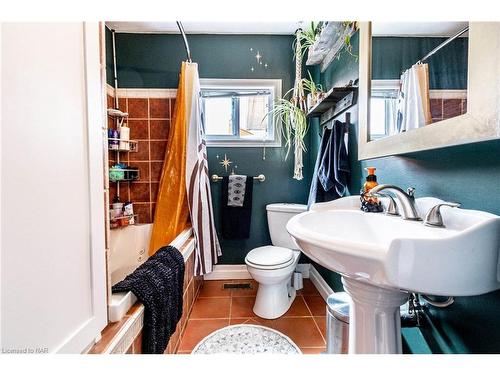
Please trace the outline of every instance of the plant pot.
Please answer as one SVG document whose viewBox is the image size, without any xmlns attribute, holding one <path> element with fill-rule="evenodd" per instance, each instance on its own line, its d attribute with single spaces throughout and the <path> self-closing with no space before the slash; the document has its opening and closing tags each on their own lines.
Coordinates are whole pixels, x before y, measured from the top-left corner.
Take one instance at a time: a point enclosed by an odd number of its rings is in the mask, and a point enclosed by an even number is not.
<svg viewBox="0 0 500 375">
<path fill-rule="evenodd" d="M 307 96 L 307 106 L 308 110 L 309 110 L 316 105 L 317 101 L 317 98 L 315 94 L 309 93 Z"/>
</svg>

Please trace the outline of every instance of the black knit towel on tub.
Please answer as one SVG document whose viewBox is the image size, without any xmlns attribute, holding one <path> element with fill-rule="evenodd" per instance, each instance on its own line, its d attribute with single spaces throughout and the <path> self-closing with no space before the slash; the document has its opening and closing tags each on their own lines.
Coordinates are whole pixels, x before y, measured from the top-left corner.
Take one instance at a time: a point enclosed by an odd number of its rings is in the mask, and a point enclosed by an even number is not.
<svg viewBox="0 0 500 375">
<path fill-rule="evenodd" d="M 132 273 L 112 287 L 112 292 L 121 292 L 132 291 L 145 307 L 144 314 L 144 323 L 142 339 L 142 353 L 162 354 L 167 346 L 171 335 L 175 332 L 176 326 L 182 315 L 183 301 L 183 286 L 185 267 L 182 254 L 174 246 L 167 246 L 160 249 Z"/>
</svg>

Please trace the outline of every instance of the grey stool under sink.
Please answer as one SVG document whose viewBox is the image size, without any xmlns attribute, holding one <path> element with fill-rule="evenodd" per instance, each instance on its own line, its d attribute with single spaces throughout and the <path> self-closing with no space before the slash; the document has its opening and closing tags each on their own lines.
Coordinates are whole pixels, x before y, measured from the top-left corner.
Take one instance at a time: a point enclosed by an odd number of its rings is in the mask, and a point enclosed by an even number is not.
<svg viewBox="0 0 500 375">
<path fill-rule="evenodd" d="M 326 334 L 326 354 L 347 354 L 348 350 L 349 332 L 349 314 L 351 297 L 345 292 L 340 292 L 336 293 L 332 293 L 327 299 Z"/>
</svg>

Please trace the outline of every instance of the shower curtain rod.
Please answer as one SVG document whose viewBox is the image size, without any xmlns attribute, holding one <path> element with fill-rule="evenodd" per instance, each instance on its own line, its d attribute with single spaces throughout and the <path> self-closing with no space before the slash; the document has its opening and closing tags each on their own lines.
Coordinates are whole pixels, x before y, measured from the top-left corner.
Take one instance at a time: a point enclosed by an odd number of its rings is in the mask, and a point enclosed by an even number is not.
<svg viewBox="0 0 500 375">
<path fill-rule="evenodd" d="M 460 36 L 469 30 L 469 26 L 468 26 L 458 32 L 454 35 L 447 39 L 432 50 L 417 62 L 416 64 L 422 63 L 425 61 L 439 50 Z"/>
<path fill-rule="evenodd" d="M 187 55 L 187 59 L 190 63 L 192 62 L 190 50 L 186 35 L 182 24 L 180 21 L 176 21 L 176 23 L 182 35 L 186 51 Z"/>
</svg>

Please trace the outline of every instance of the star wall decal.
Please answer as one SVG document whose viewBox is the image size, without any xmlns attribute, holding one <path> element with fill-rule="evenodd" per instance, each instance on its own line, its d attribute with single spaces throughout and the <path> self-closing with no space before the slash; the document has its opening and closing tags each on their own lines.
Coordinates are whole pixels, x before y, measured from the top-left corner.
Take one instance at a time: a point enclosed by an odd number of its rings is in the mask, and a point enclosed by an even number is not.
<svg viewBox="0 0 500 375">
<path fill-rule="evenodd" d="M 255 59 L 256 58 L 258 63 L 260 63 L 260 61 L 262 57 L 262 56 L 258 50 L 256 57 L 255 55 Z"/>
<path fill-rule="evenodd" d="M 225 169 L 226 173 L 228 171 L 228 167 L 229 167 L 231 163 L 232 165 L 232 160 L 231 162 L 229 158 L 228 160 L 226 153 L 224 156 L 224 158 L 220 163 Z"/>
</svg>

